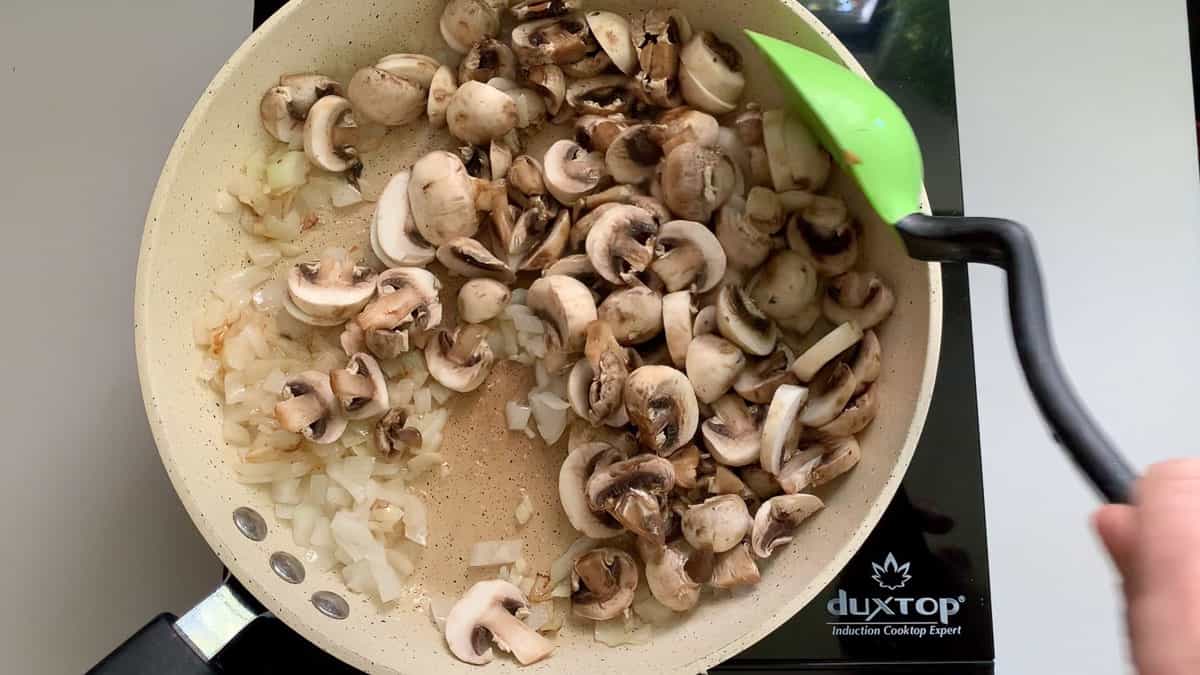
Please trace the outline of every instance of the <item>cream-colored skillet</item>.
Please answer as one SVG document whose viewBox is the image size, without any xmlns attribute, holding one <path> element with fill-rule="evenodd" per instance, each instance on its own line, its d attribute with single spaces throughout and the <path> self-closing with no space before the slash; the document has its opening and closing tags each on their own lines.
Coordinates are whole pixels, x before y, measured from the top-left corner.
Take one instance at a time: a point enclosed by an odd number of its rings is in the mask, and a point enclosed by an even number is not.
<svg viewBox="0 0 1200 675">
<path fill-rule="evenodd" d="M 253 34 L 214 78 L 185 123 L 163 171 L 145 225 L 135 296 L 136 348 L 147 413 L 166 471 L 201 534 L 240 583 L 227 583 L 182 618 L 159 616 L 97 667 L 97 672 L 210 673 L 209 659 L 265 608 L 313 643 L 351 665 L 372 673 L 467 673 L 479 668 L 452 659 L 427 612 L 402 602 L 382 613 L 361 595 L 348 594 L 336 572 L 310 572 L 293 584 L 272 568 L 272 554 L 295 549 L 290 532 L 268 516 L 255 526 L 234 514 L 272 513 L 267 493 L 233 480 L 233 451 L 222 443 L 220 416 L 214 397 L 197 379 L 200 361 L 191 336 L 191 316 L 209 293 L 214 276 L 237 265 L 242 255 L 234 226 L 212 212 L 212 195 L 225 184 L 235 162 L 269 140 L 259 124 L 256 101 L 285 72 L 323 72 L 346 82 L 353 71 L 386 53 L 411 52 L 448 56 L 437 27 L 444 0 L 301 0 L 291 3 Z M 863 456 L 851 479 L 821 495 L 828 507 L 805 526 L 804 536 L 764 566 L 762 581 L 753 591 L 700 604 L 686 620 L 658 632 L 649 644 L 611 648 L 596 643 L 590 631 L 564 630 L 552 657 L 520 670 L 529 673 L 697 673 L 726 660 L 768 634 L 809 602 L 844 566 L 879 519 L 903 477 L 925 421 L 938 360 L 942 315 L 940 278 L 937 265 L 915 262 L 847 180 L 841 189 L 864 228 L 863 251 L 867 266 L 890 280 L 897 296 L 896 310 L 878 334 L 888 359 L 876 387 L 884 406 L 861 440 Z M 503 434 L 503 401 L 528 384 L 516 370 L 496 369 L 500 385 L 461 399 L 453 409 L 443 448 L 451 464 L 481 466 L 468 480 L 447 480 L 430 510 L 430 543 L 414 590 L 457 597 L 467 584 L 459 558 L 474 541 L 488 539 L 526 487 L 540 515 L 522 535 L 531 564 L 545 566 L 576 538 L 559 509 L 556 479 L 560 458 L 516 434 Z M 811 14 L 791 0 L 677 0 L 697 28 L 716 30 L 746 55 L 747 98 L 773 107 L 784 103 L 770 72 L 738 28 L 762 31 L 817 52 L 866 77 L 851 55 Z M 418 127 L 392 132 L 366 178 L 380 182 L 433 147 L 447 147 L 448 139 Z M 340 237 L 365 237 L 369 206 L 329 231 L 304 239 L 316 251 Z M 603 8 L 630 14 L 658 3 L 650 0 L 605 0 Z M 486 667 L 490 672 L 517 672 L 516 662 L 501 658 Z"/>
</svg>

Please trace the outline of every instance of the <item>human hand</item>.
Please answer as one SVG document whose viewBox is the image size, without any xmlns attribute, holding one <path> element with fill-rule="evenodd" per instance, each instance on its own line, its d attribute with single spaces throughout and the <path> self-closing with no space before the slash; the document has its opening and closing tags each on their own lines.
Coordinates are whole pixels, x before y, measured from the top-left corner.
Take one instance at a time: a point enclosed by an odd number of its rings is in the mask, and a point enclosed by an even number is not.
<svg viewBox="0 0 1200 675">
<path fill-rule="evenodd" d="M 1122 577 L 1131 653 L 1139 675 L 1194 675 L 1200 672 L 1200 459 L 1180 459 L 1153 465 L 1138 482 L 1134 490 L 1133 505 L 1106 505 L 1094 514 L 1093 523 L 1104 545 Z"/>
</svg>

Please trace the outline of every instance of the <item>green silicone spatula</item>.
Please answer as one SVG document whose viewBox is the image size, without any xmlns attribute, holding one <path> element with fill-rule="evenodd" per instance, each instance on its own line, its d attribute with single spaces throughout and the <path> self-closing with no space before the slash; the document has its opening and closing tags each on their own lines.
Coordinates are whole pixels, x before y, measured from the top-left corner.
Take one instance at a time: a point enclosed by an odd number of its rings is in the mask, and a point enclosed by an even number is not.
<svg viewBox="0 0 1200 675">
<path fill-rule="evenodd" d="M 1019 359 L 1036 402 L 1058 441 L 1109 502 L 1127 502 L 1136 474 L 1091 417 L 1066 378 L 1050 336 L 1040 271 L 1030 232 L 1021 224 L 1003 219 L 932 217 L 920 212 L 923 164 L 916 136 L 902 111 L 882 90 L 842 66 L 808 50 L 762 34 L 746 31 L 791 95 L 792 110 L 810 128 L 839 167 L 855 180 L 875 211 L 898 231 L 911 257 L 929 262 L 976 262 L 999 266 L 1007 272 L 1010 315 Z"/>
</svg>

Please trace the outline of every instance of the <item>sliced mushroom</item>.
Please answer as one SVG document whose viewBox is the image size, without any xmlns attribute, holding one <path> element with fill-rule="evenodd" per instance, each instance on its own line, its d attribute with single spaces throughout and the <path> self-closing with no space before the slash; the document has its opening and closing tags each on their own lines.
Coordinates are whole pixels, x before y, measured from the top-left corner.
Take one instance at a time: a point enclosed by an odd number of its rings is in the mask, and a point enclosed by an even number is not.
<svg viewBox="0 0 1200 675">
<path fill-rule="evenodd" d="M 475 206 L 476 188 L 462 160 L 451 152 L 435 151 L 421 157 L 412 167 L 408 193 L 412 216 L 420 235 L 433 246 L 439 246 L 457 237 L 471 237 L 478 231 L 479 217 Z"/>
<path fill-rule="evenodd" d="M 435 73 L 430 85 L 426 105 L 426 113 L 432 127 L 440 128 L 446 125 L 446 113 L 458 85 L 454 71 L 449 65 L 442 65 Z"/>
<path fill-rule="evenodd" d="M 853 437 L 825 440 L 825 451 L 818 465 L 813 469 L 810 486 L 814 488 L 824 485 L 852 469 L 861 459 L 861 448 L 859 442 Z"/>
<path fill-rule="evenodd" d="M 611 68 L 612 62 L 608 55 L 593 38 L 590 34 L 587 39 L 587 51 L 582 58 L 574 62 L 562 65 L 563 72 L 568 77 L 576 80 L 592 78 L 600 75 Z"/>
<path fill-rule="evenodd" d="M 668 456 L 676 450 L 691 441 L 695 434 L 699 423 L 699 406 L 691 383 L 683 373 L 669 366 L 651 365 L 635 369 L 627 380 L 624 392 L 624 400 L 629 417 L 638 429 L 638 436 L 642 445 L 664 456 Z"/>
<path fill-rule="evenodd" d="M 575 121 L 575 140 L 582 146 L 592 151 L 605 153 L 615 138 L 631 126 L 631 122 L 622 115 L 582 115 Z"/>
<path fill-rule="evenodd" d="M 734 111 L 745 87 L 741 55 L 733 46 L 721 40 L 711 32 L 705 31 L 696 34 L 683 48 L 680 53 L 679 75 L 682 96 L 692 105 L 711 114 L 722 114 Z"/>
<path fill-rule="evenodd" d="M 484 0 L 448 0 L 441 17 L 439 25 L 442 36 L 449 46 L 456 52 L 465 53 L 476 43 L 485 38 L 494 37 L 499 33 L 500 25 L 499 13 Z"/>
<path fill-rule="evenodd" d="M 661 506 L 662 501 L 674 486 L 674 469 L 669 461 L 655 455 L 645 454 L 612 464 L 596 472 L 588 480 L 586 489 L 589 507 L 594 511 L 605 511 L 638 537 L 645 538 L 660 545 L 665 542 L 665 515 Z"/>
<path fill-rule="evenodd" d="M 764 356 L 773 352 L 778 336 L 778 330 L 775 324 L 763 314 L 741 285 L 726 285 L 721 289 L 716 303 L 718 329 L 723 336 L 742 348 L 746 353 L 757 356 Z"/>
<path fill-rule="evenodd" d="M 667 108 L 679 106 L 682 101 L 679 89 L 679 54 L 682 45 L 691 39 L 692 31 L 686 18 L 678 10 L 658 8 L 648 10 L 634 23 L 632 39 L 638 53 L 638 59 L 641 71 L 637 76 L 637 82 L 644 97 L 650 104 Z"/>
<path fill-rule="evenodd" d="M 288 273 L 288 292 L 285 297 L 284 306 L 294 318 L 308 324 L 316 326 L 330 326 L 342 324 L 363 308 L 375 292 L 375 272 L 368 267 L 355 264 L 343 250 L 333 248 L 323 253 L 318 260 L 298 263 Z"/>
<path fill-rule="evenodd" d="M 721 128 L 718 121 L 713 116 L 702 111 L 682 106 L 665 111 L 658 116 L 657 123 L 666 127 L 669 141 L 665 148 L 668 152 L 681 142 L 694 142 L 705 147 L 713 147 L 718 146 L 721 133 Z"/>
<path fill-rule="evenodd" d="M 698 469 L 701 458 L 699 449 L 693 444 L 689 443 L 677 451 L 668 458 L 674 467 L 677 487 L 689 490 L 698 487 Z"/>
<path fill-rule="evenodd" d="M 529 249 L 519 267 L 520 271 L 533 271 L 542 270 L 560 259 L 567 247 L 571 230 L 571 216 L 569 210 L 563 209 L 554 218 L 540 218 L 541 209 L 528 209 L 517 222 L 515 227 L 513 245 L 515 246 L 518 238 L 524 238 Z"/>
<path fill-rule="evenodd" d="M 547 150 L 544 160 L 544 181 L 551 194 L 560 202 L 569 206 L 597 187 L 606 172 L 603 159 L 598 153 L 589 153 L 573 141 L 564 139 L 556 142 Z"/>
<path fill-rule="evenodd" d="M 458 392 L 469 392 L 475 390 L 486 380 L 494 361 L 494 354 L 485 339 L 488 332 L 487 326 L 467 324 L 451 332 L 444 329 L 437 332 L 424 350 L 427 369 L 433 378 L 448 389 Z"/>
<path fill-rule="evenodd" d="M 759 499 L 732 469 L 720 464 L 714 464 L 713 474 L 705 480 L 708 493 L 715 495 L 736 495 L 748 504 L 756 503 Z"/>
<path fill-rule="evenodd" d="M 589 420 L 593 424 L 603 424 L 610 427 L 621 428 L 628 424 L 629 420 L 622 402 L 605 417 L 601 418 L 593 412 L 591 400 L 592 393 L 596 390 L 597 400 L 603 400 L 607 389 L 593 389 L 603 385 L 604 380 L 598 377 L 587 359 L 578 359 L 571 369 L 567 379 L 568 398 L 573 410 L 580 418 Z M 620 402 L 620 393 L 617 398 Z"/>
<path fill-rule="evenodd" d="M 701 504 L 691 506 L 685 512 L 682 518 L 682 529 L 685 539 L 697 550 L 710 550 L 716 553 L 728 551 L 741 542 L 751 528 L 753 521 L 742 498 L 735 495 L 720 495 L 706 500 Z"/>
<path fill-rule="evenodd" d="M 839 325 L 811 346 L 792 363 L 791 370 L 800 382 L 805 383 L 810 382 L 816 375 L 820 369 L 839 355 L 850 349 L 863 338 L 863 332 L 854 322 L 848 321 Z"/>
<path fill-rule="evenodd" d="M 565 75 L 559 66 L 552 64 L 531 66 L 523 71 L 523 79 L 530 83 L 542 97 L 546 108 L 551 115 L 557 115 L 561 110 L 565 100 L 567 83 Z"/>
<path fill-rule="evenodd" d="M 581 372 L 577 377 L 573 369 L 572 379 L 589 375 L 585 385 L 582 416 L 593 424 L 607 423 L 611 426 L 622 426 L 628 423 L 628 418 L 624 411 L 623 392 L 629 373 L 628 355 L 618 342 L 610 325 L 601 318 L 588 326 L 585 347 L 585 359 L 576 364 L 575 369 Z M 576 387 L 569 387 L 573 392 Z"/>
<path fill-rule="evenodd" d="M 755 556 L 762 559 L 769 558 L 777 548 L 788 543 L 793 539 L 795 531 L 802 522 L 824 507 L 823 502 L 816 496 L 804 494 L 783 495 L 772 498 L 760 506 L 755 516 L 751 539 L 751 549 Z"/>
<path fill-rule="evenodd" d="M 642 124 L 630 127 L 618 135 L 609 145 L 605 155 L 606 165 L 614 180 L 622 184 L 633 185 L 642 183 L 653 177 L 660 161 L 664 155 L 662 145 L 668 138 L 665 126 Z"/>
<path fill-rule="evenodd" d="M 727 551 L 716 556 L 713 574 L 710 584 L 715 587 L 726 589 L 756 584 L 762 579 L 759 570 L 750 551 L 750 544 L 742 543 Z"/>
<path fill-rule="evenodd" d="M 665 204 L 680 218 L 696 221 L 707 222 L 715 211 L 727 202 L 734 191 L 736 179 L 736 168 L 732 161 L 722 153 L 694 142 L 687 142 L 674 147 L 659 167 L 660 179 Z"/>
<path fill-rule="evenodd" d="M 566 16 L 550 18 L 523 23 L 514 28 L 511 35 L 512 48 L 523 65 L 568 64 L 577 61 L 587 55 L 590 32 L 584 19 L 575 13 Z"/>
<path fill-rule="evenodd" d="M 525 197 L 534 197 L 546 194 L 546 186 L 544 182 L 542 164 L 536 159 L 528 155 L 520 155 L 514 159 L 507 175 L 509 185 Z"/>
<path fill-rule="evenodd" d="M 717 319 L 717 308 L 713 304 L 703 308 L 697 313 L 693 327 L 693 335 L 696 336 L 714 333 L 718 332 Z"/>
<path fill-rule="evenodd" d="M 336 442 L 346 429 L 347 419 L 338 411 L 338 402 L 331 388 L 329 375 L 318 371 L 306 371 L 289 379 L 281 392 L 281 401 L 275 405 L 274 415 L 281 428 L 287 431 L 300 434 L 314 443 L 325 444 Z"/>
<path fill-rule="evenodd" d="M 592 35 L 614 65 L 626 75 L 633 76 L 637 71 L 639 66 L 628 20 L 622 15 L 607 11 L 588 11 L 585 17 Z"/>
<path fill-rule="evenodd" d="M 436 249 L 425 240 L 417 229 L 411 210 L 409 196 L 410 172 L 406 170 L 393 175 L 378 198 L 371 224 L 370 239 L 373 252 L 388 268 L 408 265 L 421 266 L 433 261 Z"/>
<path fill-rule="evenodd" d="M 715 460 L 726 466 L 740 467 L 750 465 L 760 460 L 763 436 L 761 418 L 747 406 L 742 398 L 736 395 L 726 395 L 717 400 L 713 406 L 715 414 L 703 423 L 701 430 L 707 448 Z"/>
<path fill-rule="evenodd" d="M 375 65 L 358 70 L 351 79 L 347 91 L 347 95 L 356 113 L 368 120 L 387 126 L 398 126 L 414 122 L 428 108 L 426 99 L 430 85 L 440 65 L 437 61 L 426 56 L 415 54 L 396 54 L 385 57 Z"/>
<path fill-rule="evenodd" d="M 882 362 L 881 355 L 881 346 L 877 334 L 872 330 L 866 330 L 850 362 L 851 368 L 854 374 L 857 387 L 855 392 L 857 396 L 867 389 L 869 385 L 875 382 L 880 375 Z"/>
<path fill-rule="evenodd" d="M 521 0 L 509 6 L 508 11 L 517 21 L 526 22 L 563 16 L 579 9 L 582 4 L 581 0 Z"/>
<path fill-rule="evenodd" d="M 609 294 L 598 307 L 598 317 L 610 325 L 620 344 L 629 346 L 642 344 L 656 337 L 663 331 L 662 298 L 659 293 L 647 287 L 638 285 L 618 289 Z"/>
<path fill-rule="evenodd" d="M 346 368 L 331 371 L 330 376 L 331 389 L 338 400 L 346 417 L 352 420 L 364 419 L 381 414 L 389 408 L 389 397 L 386 379 L 377 361 L 370 354 L 356 353 L 351 355 Z"/>
<path fill-rule="evenodd" d="M 470 144 L 483 145 L 502 137 L 517 126 L 519 121 L 517 105 L 510 94 L 490 85 L 472 80 L 461 84 L 452 97 L 445 113 L 450 134 Z"/>
<path fill-rule="evenodd" d="M 763 113 L 763 137 L 773 185 L 776 192 L 795 190 L 817 192 L 823 187 L 830 173 L 831 161 L 828 153 L 820 147 L 818 141 L 797 116 L 780 110 L 771 110 Z"/>
<path fill-rule="evenodd" d="M 796 494 L 811 487 L 815 470 L 821 463 L 821 459 L 825 449 L 818 444 L 811 444 L 799 448 L 791 454 L 783 464 L 776 478 L 785 494 Z"/>
<path fill-rule="evenodd" d="M 337 129 L 355 126 L 350 100 L 334 95 L 327 95 L 317 100 L 310 109 L 304 124 L 303 143 L 306 155 L 315 166 L 330 172 L 349 172 L 353 175 L 361 170 L 361 162 L 354 146 L 339 144 Z"/>
<path fill-rule="evenodd" d="M 819 427 L 831 422 L 839 415 L 853 395 L 856 385 L 852 370 L 844 363 L 831 363 L 820 371 L 809 386 L 809 398 L 799 417 L 801 424 L 810 427 Z"/>
<path fill-rule="evenodd" d="M 693 386 L 697 399 L 703 403 L 710 404 L 722 397 L 730 388 L 745 365 L 746 359 L 742 351 L 733 343 L 719 336 L 710 334 L 695 337 L 688 348 L 685 365 L 688 378 Z"/>
<path fill-rule="evenodd" d="M 493 38 L 485 38 L 474 43 L 458 65 L 458 81 L 464 83 L 472 80 L 486 84 L 491 78 L 500 77 L 512 80 L 516 78 L 516 59 L 512 50 L 504 43 Z"/>
<path fill-rule="evenodd" d="M 686 367 L 686 361 L 689 348 L 693 340 L 693 316 L 695 312 L 692 292 L 684 290 L 666 294 L 662 300 L 662 317 L 667 346 L 673 363 L 677 368 Z"/>
<path fill-rule="evenodd" d="M 727 264 L 725 252 L 716 236 L 704 224 L 686 220 L 673 220 L 662 225 L 658 233 L 657 244 L 658 255 L 650 268 L 670 292 L 690 289 L 700 294 L 714 289 L 725 275 Z"/>
<path fill-rule="evenodd" d="M 385 459 L 400 455 L 410 449 L 419 449 L 423 443 L 421 432 L 415 428 L 406 426 L 408 416 L 403 408 L 393 408 L 380 418 L 376 424 L 373 434 L 373 439 L 378 450 Z"/>
<path fill-rule="evenodd" d="M 437 259 L 452 273 L 470 278 L 489 278 L 507 282 L 514 279 L 515 275 L 507 263 L 493 255 L 486 247 L 476 240 L 468 237 L 457 237 L 437 248 Z"/>
<path fill-rule="evenodd" d="M 636 99 L 630 88 L 630 80 L 623 75 L 598 75 L 598 76 L 577 80 L 567 87 L 565 101 L 580 115 L 604 115 L 625 114 L 630 112 Z"/>
<path fill-rule="evenodd" d="M 768 409 L 763 425 L 760 453 L 760 463 L 763 469 L 774 475 L 778 475 L 782 467 L 789 434 L 802 406 L 804 405 L 808 395 L 808 389 L 792 385 L 781 385 L 776 391 Z"/>
<path fill-rule="evenodd" d="M 873 386 L 868 386 L 865 390 L 855 395 L 837 417 L 828 423 L 817 428 L 816 435 L 820 438 L 827 438 L 848 437 L 857 434 L 866 428 L 878 413 L 878 402 Z"/>
<path fill-rule="evenodd" d="M 734 383 L 734 388 L 741 397 L 753 403 L 766 404 L 770 403 L 777 388 L 784 384 L 796 385 L 798 381 L 790 369 L 790 350 L 784 345 L 777 345 L 776 349 L 768 356 L 750 363 L 742 372 Z"/>
<path fill-rule="evenodd" d="M 819 282 L 817 269 L 808 258 L 792 251 L 784 250 L 773 255 L 751 281 L 748 292 L 761 311 L 772 319 L 783 320 L 797 316 L 814 303 L 819 289 Z"/>
<path fill-rule="evenodd" d="M 498 317 L 509 304 L 512 294 L 508 286 L 494 279 L 479 278 L 468 280 L 460 289 L 457 301 L 458 315 L 461 320 L 475 324 L 484 323 Z"/>
<path fill-rule="evenodd" d="M 599 275 L 610 283 L 617 285 L 629 284 L 650 265 L 653 259 L 659 227 L 649 212 L 639 207 L 628 205 L 611 205 L 597 218 L 587 234 L 585 247 L 589 258 Z"/>
<path fill-rule="evenodd" d="M 717 238 L 722 245 L 730 265 L 746 269 L 754 269 L 760 266 L 769 256 L 773 248 L 773 243 L 770 236 L 753 225 L 742 211 L 727 205 L 718 212 L 715 230 Z"/>
<path fill-rule="evenodd" d="M 796 315 L 785 319 L 776 320 L 781 330 L 791 333 L 794 339 L 804 340 L 822 316 L 821 306 L 819 302 L 814 302 L 802 308 Z"/>
<path fill-rule="evenodd" d="M 826 288 L 826 294 L 822 302 L 822 311 L 826 318 L 835 323 L 852 322 L 864 331 L 870 329 L 885 321 L 895 306 L 895 297 L 892 291 L 880 277 L 873 272 L 849 272 L 830 280 Z"/>
<path fill-rule="evenodd" d="M 835 276 L 849 271 L 857 259 L 859 246 L 857 228 L 849 218 L 844 204 L 840 199 L 817 196 L 811 206 L 791 216 L 787 226 L 787 238 L 790 248 L 813 261 L 819 273 L 824 276 Z"/>
<path fill-rule="evenodd" d="M 343 90 L 339 83 L 325 76 L 318 74 L 294 74 L 281 77 L 278 86 L 273 87 L 266 92 L 260 102 L 260 116 L 264 127 L 270 135 L 280 141 L 295 146 L 301 139 L 301 133 L 310 109 L 319 98 L 330 95 L 343 96 Z"/>
<path fill-rule="evenodd" d="M 494 659 L 493 651 L 488 643 L 494 641 L 502 650 L 511 652 L 522 665 L 534 663 L 548 656 L 554 650 L 554 644 L 521 620 L 518 616 L 528 612 L 529 603 L 522 591 L 510 582 L 502 580 L 476 582 L 452 607 L 446 617 L 445 634 L 447 643 L 453 655 L 463 662 L 479 665 L 490 663 Z"/>
<path fill-rule="evenodd" d="M 373 354 L 382 359 L 395 358 L 415 345 L 423 344 L 430 333 L 442 323 L 442 307 L 439 299 L 440 281 L 434 275 L 423 269 L 407 267 L 388 270 L 380 275 L 377 282 L 378 297 L 364 308 L 355 320 L 355 324 L 364 334 L 365 344 Z"/>
<path fill-rule="evenodd" d="M 773 475 L 761 467 L 756 465 L 743 468 L 740 473 L 740 477 L 743 482 L 759 500 L 766 500 L 781 493 L 782 489 Z"/>
<path fill-rule="evenodd" d="M 593 539 L 605 539 L 618 536 L 624 532 L 621 526 L 608 515 L 594 512 L 588 504 L 586 487 L 589 479 L 598 471 L 623 459 L 622 453 L 607 442 L 592 442 L 580 446 L 571 451 L 560 467 L 559 484 L 560 503 L 571 525 L 582 534 Z"/>
<path fill-rule="evenodd" d="M 543 276 L 549 276 L 558 274 L 572 277 L 591 287 L 607 283 L 600 278 L 590 260 L 586 254 L 573 254 L 560 259 L 556 262 L 542 270 Z"/>
<path fill-rule="evenodd" d="M 631 555 L 621 550 L 610 548 L 598 548 L 585 553 L 576 560 L 572 568 L 571 581 L 572 590 L 571 601 L 572 611 L 581 618 L 599 621 L 612 619 L 622 614 L 632 605 L 639 578 L 637 565 Z"/>
<path fill-rule="evenodd" d="M 571 363 L 573 357 L 584 350 L 588 325 L 597 319 L 595 301 L 589 289 L 581 282 L 571 277 L 562 275 L 552 275 L 538 279 L 530 286 L 527 297 L 527 306 L 546 323 L 547 356 L 544 362 L 545 367 L 553 372 L 561 370 Z"/>
<path fill-rule="evenodd" d="M 677 612 L 687 612 L 698 603 L 701 586 L 689 572 L 689 563 L 696 554 L 682 539 L 660 548 L 639 538 L 638 545 L 639 552 L 645 564 L 646 582 L 654 598 L 667 607 Z"/>
</svg>

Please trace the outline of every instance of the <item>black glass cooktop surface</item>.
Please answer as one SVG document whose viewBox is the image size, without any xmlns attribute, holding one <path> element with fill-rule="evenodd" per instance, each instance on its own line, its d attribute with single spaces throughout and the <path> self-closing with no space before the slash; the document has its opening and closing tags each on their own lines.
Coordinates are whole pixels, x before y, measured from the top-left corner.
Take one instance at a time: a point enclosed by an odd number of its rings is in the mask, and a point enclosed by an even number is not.
<svg viewBox="0 0 1200 675">
<path fill-rule="evenodd" d="M 733 673 L 991 673 L 994 654 L 980 450 L 967 273 L 965 266 L 949 265 L 942 267 L 944 302 L 943 342 L 935 393 L 921 440 L 903 484 L 876 529 L 841 574 L 799 614 L 750 649 L 715 670 Z M 917 130 L 926 159 L 926 181 L 934 213 L 961 216 L 962 196 L 948 0 L 801 0 L 840 36 L 875 79 L 902 107 Z M 315 648 L 276 620 L 259 621 L 219 658 L 229 672 L 316 672 L 337 674 L 356 672 Z M 260 0 L 255 7 L 255 26 L 283 2 Z"/>
</svg>

